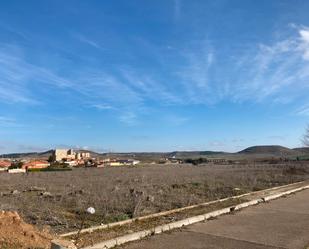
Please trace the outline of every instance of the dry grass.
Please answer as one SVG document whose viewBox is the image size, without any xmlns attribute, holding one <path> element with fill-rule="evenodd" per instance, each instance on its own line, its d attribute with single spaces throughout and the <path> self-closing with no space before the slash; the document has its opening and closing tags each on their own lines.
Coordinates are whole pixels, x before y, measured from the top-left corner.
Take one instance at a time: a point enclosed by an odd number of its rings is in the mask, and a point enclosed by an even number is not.
<svg viewBox="0 0 309 249">
<path fill-rule="evenodd" d="M 27 175 L 12 175 L 4 173 L 0 174 L 0 209 L 18 211 L 26 221 L 40 226 L 49 225 L 54 232 L 63 232 L 75 230 L 79 227 L 80 219 L 86 207 L 92 206 L 96 208 L 97 214 L 87 217 L 86 226 L 117 221 L 143 215 L 190 205 L 252 191 L 309 179 L 309 164 L 293 163 L 280 164 L 216 165 L 202 165 L 198 166 L 186 165 L 153 165 L 133 167 L 76 169 L 68 172 L 38 172 Z M 31 191 L 26 191 L 35 186 L 44 188 L 47 190 Z M 8 193 L 16 189 L 21 193 L 10 194 Z M 46 191 L 51 194 L 41 195 Z"/>
<path fill-rule="evenodd" d="M 247 201 L 244 197 L 239 199 L 229 199 L 225 201 L 211 204 L 210 205 L 198 207 L 193 209 L 165 215 L 160 217 L 151 218 L 144 220 L 138 220 L 124 225 L 103 229 L 99 229 L 90 233 L 81 233 L 77 241 L 75 235 L 66 238 L 70 240 L 75 240 L 76 246 L 80 248 L 93 245 L 97 243 L 130 233 L 151 229 L 157 226 L 181 220 L 190 217 L 207 213 L 220 209 L 233 206 Z"/>
</svg>

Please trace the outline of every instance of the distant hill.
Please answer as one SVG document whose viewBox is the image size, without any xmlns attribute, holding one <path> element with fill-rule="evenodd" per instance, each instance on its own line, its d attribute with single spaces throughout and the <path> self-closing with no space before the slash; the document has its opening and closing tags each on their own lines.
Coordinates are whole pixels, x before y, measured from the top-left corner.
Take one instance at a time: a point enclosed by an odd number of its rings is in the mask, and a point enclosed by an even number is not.
<svg viewBox="0 0 309 249">
<path fill-rule="evenodd" d="M 41 152 L 37 152 L 19 153 L 13 153 L 0 155 L 0 158 L 11 158 L 15 159 L 22 158 L 35 158 L 48 159 L 50 155 L 51 156 L 54 151 L 55 150 L 47 150 L 49 151 Z M 76 152 L 89 152 L 92 158 L 93 157 L 98 157 L 103 155 L 89 150 L 73 150 Z"/>
<path fill-rule="evenodd" d="M 241 151 L 234 153 L 230 153 L 219 151 L 185 151 L 163 152 L 137 152 L 119 153 L 115 152 L 105 153 L 98 153 L 93 151 L 87 150 L 74 150 L 77 152 L 90 152 L 91 157 L 100 158 L 134 158 L 146 162 L 158 161 L 164 158 L 169 158 L 173 157 L 182 159 L 189 158 L 193 159 L 202 157 L 211 158 L 224 158 L 233 159 L 250 158 L 277 157 L 288 157 L 305 156 L 309 156 L 309 148 L 298 148 L 292 149 L 285 147 L 277 145 L 263 145 L 259 146 L 255 146 L 249 147 Z M 22 158 L 35 158 L 46 159 L 52 154 L 53 150 L 49 150 L 44 152 L 16 153 L 6 154 L 0 155 L 0 158 L 13 158 L 17 159 Z"/>
<path fill-rule="evenodd" d="M 21 158 L 47 158 L 51 155 L 52 155 L 53 150 L 47 150 L 49 151 L 41 152 L 36 152 L 20 153 L 16 153 L 4 154 L 0 155 L 0 158 L 12 158 L 16 159 Z"/>
<path fill-rule="evenodd" d="M 281 146 L 277 145 L 262 145 L 260 146 L 255 146 L 249 147 L 243 150 L 238 152 L 238 154 L 242 154 L 259 155 L 264 155 L 283 156 L 290 156 L 294 155 L 299 154 L 299 151 L 298 151 Z"/>
<path fill-rule="evenodd" d="M 75 149 L 74 148 L 74 152 L 79 152 L 79 153 L 83 152 L 86 153 L 90 153 L 90 156 L 93 157 L 98 157 L 102 156 L 102 154 L 89 150 L 85 150 L 81 149 L 83 150 L 79 149 L 81 150 Z"/>
<path fill-rule="evenodd" d="M 168 154 L 168 157 L 185 158 L 191 157 L 190 158 L 210 156 L 216 156 L 228 154 L 229 153 L 218 151 L 175 151 L 173 152 Z"/>
<path fill-rule="evenodd" d="M 293 150 L 301 153 L 308 154 L 309 154 L 309 147 L 301 147 L 299 148 L 294 148 Z"/>
</svg>

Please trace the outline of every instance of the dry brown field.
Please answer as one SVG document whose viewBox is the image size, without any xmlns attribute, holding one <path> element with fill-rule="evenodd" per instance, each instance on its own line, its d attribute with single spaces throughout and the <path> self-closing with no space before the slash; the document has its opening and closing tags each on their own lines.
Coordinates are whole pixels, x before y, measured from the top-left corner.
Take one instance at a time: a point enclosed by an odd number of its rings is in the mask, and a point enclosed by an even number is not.
<svg viewBox="0 0 309 249">
<path fill-rule="evenodd" d="M 94 168 L 75 169 L 64 172 L 34 172 L 27 174 L 16 174 L 0 173 L 0 210 L 15 210 L 27 221 L 40 227 L 49 226 L 52 232 L 61 233 L 78 229 L 86 208 L 92 205 L 96 210 L 96 214 L 87 217 L 85 226 L 95 225 L 122 220 L 157 212 L 181 207 L 249 192 L 309 179 L 309 162 L 288 162 L 272 164 L 255 163 L 240 165 L 216 165 L 208 164 L 196 166 L 190 165 L 144 165 L 133 167 Z"/>
</svg>

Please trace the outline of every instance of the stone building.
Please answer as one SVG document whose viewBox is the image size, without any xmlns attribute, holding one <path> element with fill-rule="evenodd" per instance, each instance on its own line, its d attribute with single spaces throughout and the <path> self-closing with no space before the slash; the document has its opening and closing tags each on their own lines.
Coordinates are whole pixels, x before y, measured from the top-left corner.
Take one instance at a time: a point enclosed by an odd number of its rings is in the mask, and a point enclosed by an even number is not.
<svg viewBox="0 0 309 249">
<path fill-rule="evenodd" d="M 83 159 L 90 158 L 90 153 L 88 152 L 76 152 L 72 149 L 56 149 L 55 148 L 53 158 L 54 156 L 55 161 L 68 160 L 79 160 Z"/>
</svg>

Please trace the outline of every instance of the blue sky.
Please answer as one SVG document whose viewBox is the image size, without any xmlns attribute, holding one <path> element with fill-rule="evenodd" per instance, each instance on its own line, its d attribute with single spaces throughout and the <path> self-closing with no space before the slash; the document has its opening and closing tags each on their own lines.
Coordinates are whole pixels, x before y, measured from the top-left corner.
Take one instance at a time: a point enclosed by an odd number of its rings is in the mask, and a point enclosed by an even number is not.
<svg viewBox="0 0 309 249">
<path fill-rule="evenodd" d="M 309 117 L 309 2 L 297 0 L 228 0 L 207 1 L 203 0 L 166 0 L 146 1 L 138 0 L 82 1 L 38 0 L 18 1 L 0 1 L 0 153 L 42 150 L 57 147 L 87 148 L 99 151 L 163 151 L 186 150 L 214 150 L 237 151 L 251 145 L 262 144 L 279 144 L 290 147 L 302 146 L 300 141 Z"/>
</svg>

